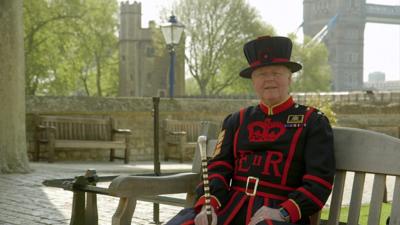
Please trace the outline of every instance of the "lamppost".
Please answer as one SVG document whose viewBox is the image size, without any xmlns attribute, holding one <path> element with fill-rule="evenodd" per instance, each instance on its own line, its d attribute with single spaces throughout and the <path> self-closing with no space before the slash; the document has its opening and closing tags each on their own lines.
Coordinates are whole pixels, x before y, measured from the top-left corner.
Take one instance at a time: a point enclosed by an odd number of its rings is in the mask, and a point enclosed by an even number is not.
<svg viewBox="0 0 400 225">
<path fill-rule="evenodd" d="M 168 21 L 168 23 L 162 24 L 161 28 L 164 38 L 169 50 L 170 56 L 169 80 L 169 94 L 170 98 L 174 98 L 174 75 L 175 53 L 175 46 L 179 44 L 180 38 L 184 29 L 184 25 L 178 22 L 175 16 L 171 15 Z"/>
</svg>

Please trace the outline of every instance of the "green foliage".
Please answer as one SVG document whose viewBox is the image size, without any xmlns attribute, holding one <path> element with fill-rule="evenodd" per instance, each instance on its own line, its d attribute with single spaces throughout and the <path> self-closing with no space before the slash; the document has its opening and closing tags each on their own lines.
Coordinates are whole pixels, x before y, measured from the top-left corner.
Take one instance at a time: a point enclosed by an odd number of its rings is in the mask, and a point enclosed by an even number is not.
<svg viewBox="0 0 400 225">
<path fill-rule="evenodd" d="M 185 91 L 186 95 L 191 96 L 195 96 L 200 94 L 199 86 L 197 84 L 195 79 L 193 78 L 188 78 L 190 79 L 186 79 L 185 87 Z"/>
<path fill-rule="evenodd" d="M 58 0 L 25 0 L 24 9 L 26 76 L 26 94 L 31 95 L 91 95 L 104 96 L 116 94 L 118 78 L 118 40 L 116 35 L 118 20 L 116 16 L 118 9 L 117 1 L 99 0 L 72 0 L 68 1 Z"/>
<path fill-rule="evenodd" d="M 323 92 L 330 91 L 331 79 L 331 71 L 330 67 L 328 63 L 328 51 L 325 44 L 321 43 L 313 44 L 309 44 L 310 38 L 305 36 L 304 43 L 301 44 L 296 42 L 296 38 L 294 34 L 291 34 L 290 37 L 294 43 L 292 56 L 292 60 L 298 61 L 303 65 L 303 69 L 298 72 L 294 74 L 293 82 L 290 89 L 294 92 Z"/>
<path fill-rule="evenodd" d="M 185 25 L 186 43 L 186 64 L 191 75 L 198 85 L 201 95 L 217 95 L 221 93 L 244 93 L 249 90 L 248 81 L 240 78 L 238 74 L 240 70 L 247 66 L 243 53 L 242 47 L 245 42 L 255 37 L 274 33 L 273 29 L 262 22 L 255 8 L 250 7 L 245 0 L 179 0 L 174 10 L 179 20 Z"/>
<path fill-rule="evenodd" d="M 333 111 L 332 106 L 333 105 L 332 102 L 325 100 L 324 100 L 320 98 L 315 97 L 311 98 L 308 98 L 307 97 L 305 105 L 311 106 L 318 109 L 325 114 L 325 115 L 329 120 L 332 126 L 337 124 L 337 120 L 336 113 Z"/>
<path fill-rule="evenodd" d="M 187 37 L 186 56 L 186 62 L 189 72 L 196 82 L 199 88 L 201 95 L 206 95 L 231 94 L 240 95 L 252 93 L 252 86 L 249 80 L 240 78 L 238 75 L 241 70 L 248 66 L 242 50 L 243 44 L 256 37 L 264 35 L 274 35 L 274 29 L 269 25 L 263 23 L 256 9 L 251 7 L 243 0 L 223 0 L 219 1 L 209 0 L 179 0 L 176 5 L 174 11 L 177 15 L 179 20 L 186 25 L 185 33 Z M 297 43 L 295 34 L 289 34 L 290 38 L 294 41 L 292 59 L 302 63 L 304 69 L 294 75 L 292 91 L 302 92 L 313 91 L 329 91 L 331 74 L 328 62 L 328 55 L 327 48 L 322 44 L 307 45 L 310 38 L 306 37 L 304 43 Z"/>
</svg>

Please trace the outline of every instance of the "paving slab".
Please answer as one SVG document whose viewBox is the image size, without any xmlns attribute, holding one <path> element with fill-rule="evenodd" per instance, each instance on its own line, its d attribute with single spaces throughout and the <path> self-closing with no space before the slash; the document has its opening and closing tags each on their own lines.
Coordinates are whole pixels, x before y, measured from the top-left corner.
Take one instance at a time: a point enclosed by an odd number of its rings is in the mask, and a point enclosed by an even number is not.
<svg viewBox="0 0 400 225">
<path fill-rule="evenodd" d="M 107 176 L 128 174 L 149 173 L 153 173 L 153 166 L 151 162 L 145 162 L 125 165 L 118 162 L 95 163 L 79 162 L 63 163 L 29 163 L 33 170 L 30 174 L 0 174 L 0 225 L 36 225 L 34 224 L 68 225 L 70 221 L 72 201 L 72 192 L 57 188 L 47 187 L 41 184 L 45 179 L 56 179 L 73 178 L 76 176 L 83 175 L 87 169 L 96 169 L 98 176 Z M 102 195 L 98 195 L 98 205 L 99 225 L 107 225 L 111 224 L 111 218 L 117 207 L 118 203 L 118 198 Z M 139 201 L 131 224 L 151 224 L 153 220 L 153 203 Z M 191 164 L 182 164 L 170 162 L 161 164 L 161 170 L 166 173 L 168 172 L 189 171 L 191 168 Z M 160 205 L 160 221 L 167 221 L 183 208 L 174 206 Z M 109 183 L 105 182 L 100 186 L 108 186 Z"/>
</svg>

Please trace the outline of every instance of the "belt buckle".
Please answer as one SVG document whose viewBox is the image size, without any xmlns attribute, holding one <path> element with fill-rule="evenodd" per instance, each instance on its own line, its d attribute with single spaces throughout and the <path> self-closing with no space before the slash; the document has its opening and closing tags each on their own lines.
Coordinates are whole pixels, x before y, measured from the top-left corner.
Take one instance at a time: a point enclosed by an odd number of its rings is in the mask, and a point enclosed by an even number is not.
<svg viewBox="0 0 400 225">
<path fill-rule="evenodd" d="M 255 196 L 256 194 L 259 181 L 259 178 L 251 176 L 247 177 L 247 179 L 245 193 L 246 195 L 251 196 Z M 250 182 L 251 183 L 252 181 L 256 182 L 254 183 L 254 187 L 252 192 L 248 192 L 248 187 Z"/>
</svg>

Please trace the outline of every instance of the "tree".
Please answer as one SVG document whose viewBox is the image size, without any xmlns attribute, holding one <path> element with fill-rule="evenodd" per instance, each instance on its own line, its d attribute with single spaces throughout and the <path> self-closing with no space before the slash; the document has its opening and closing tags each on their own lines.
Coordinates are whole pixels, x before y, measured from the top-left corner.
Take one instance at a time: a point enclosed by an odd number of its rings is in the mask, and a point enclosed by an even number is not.
<svg viewBox="0 0 400 225">
<path fill-rule="evenodd" d="M 24 5 L 25 13 L 25 27 L 26 65 L 27 95 L 93 95 L 102 96 L 115 94 L 117 89 L 118 71 L 118 58 L 117 19 L 116 14 L 118 10 L 117 2 L 104 0 L 99 1 L 93 0 L 80 1 L 76 0 L 67 1 L 57 0 L 27 0 Z"/>
<path fill-rule="evenodd" d="M 0 101 L 2 105 L 0 109 L 0 173 L 21 172 L 29 172 L 29 168 L 26 144 L 25 117 L 24 73 L 23 34 L 22 0 L 2 0 L 0 3 L 0 91 Z"/>
<path fill-rule="evenodd" d="M 242 47 L 245 42 L 255 37 L 274 33 L 273 29 L 262 22 L 255 9 L 250 6 L 243 0 L 180 0 L 176 5 L 174 11 L 177 15 L 178 19 L 185 25 L 186 43 L 186 63 L 189 72 L 198 84 L 201 95 L 216 95 L 241 84 L 240 78 L 238 74 L 241 69 L 246 67 L 247 63 L 243 58 L 243 52 Z"/>
<path fill-rule="evenodd" d="M 292 33 L 290 36 L 294 43 L 292 60 L 298 61 L 303 65 L 303 69 L 296 73 L 293 78 L 293 82 L 290 89 L 294 92 L 313 92 L 330 91 L 331 77 L 331 69 L 328 62 L 328 52 L 327 48 L 323 43 L 319 43 L 309 44 L 310 37 L 305 37 L 303 43 L 298 43 L 295 36 Z"/>
</svg>

